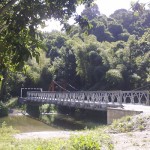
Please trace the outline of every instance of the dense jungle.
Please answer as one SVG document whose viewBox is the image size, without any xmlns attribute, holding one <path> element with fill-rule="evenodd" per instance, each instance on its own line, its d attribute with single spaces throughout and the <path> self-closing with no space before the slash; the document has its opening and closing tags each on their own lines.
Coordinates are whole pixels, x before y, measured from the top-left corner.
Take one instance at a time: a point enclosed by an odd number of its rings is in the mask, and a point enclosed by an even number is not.
<svg viewBox="0 0 150 150">
<path fill-rule="evenodd" d="M 101 13 L 96 4 L 95 4 L 90 7 L 86 7 L 78 18 L 78 20 L 84 18 L 88 19 L 88 27 L 84 27 L 82 23 L 86 23 L 86 20 L 82 20 L 79 24 L 72 25 L 66 24 L 66 30 L 61 32 L 57 31 L 47 32 L 37 32 L 39 33 L 36 38 L 39 38 L 38 35 L 42 37 L 41 43 L 36 43 L 42 45 L 42 48 L 36 48 L 35 52 L 40 56 L 33 58 L 29 57 L 29 60 L 23 62 L 23 71 L 16 71 L 12 63 L 16 60 L 12 56 L 13 54 L 8 51 L 4 51 L 1 48 L 0 60 L 1 58 L 0 67 L 2 68 L 0 72 L 2 76 L 1 89 L 1 99 L 3 102 L 7 101 L 10 97 L 19 96 L 21 87 L 39 87 L 48 90 L 52 80 L 59 81 L 63 81 L 75 88 L 68 86 L 65 89 L 70 90 L 132 90 L 147 86 L 150 82 L 150 10 L 143 10 L 140 15 L 138 15 L 129 10 L 121 9 L 117 10 L 108 17 L 102 14 Z M 27 36 L 24 40 L 29 40 Z M 19 53 L 24 53 L 19 50 Z M 2 38 L 8 38 L 7 36 Z M 33 42 L 31 45 L 34 46 Z M 22 40 L 21 38 L 17 40 Z M 16 67 L 18 67 L 16 62 Z"/>
<path fill-rule="evenodd" d="M 141 148 L 149 149 L 149 122 L 150 116 L 145 116 L 148 114 L 143 114 L 133 117 L 127 116 L 119 120 L 114 120 L 111 126 L 107 126 L 102 125 L 102 118 L 106 123 L 107 117 L 105 112 L 75 109 L 70 110 L 70 107 L 58 107 L 49 104 L 37 106 L 40 112 L 41 118 L 31 118 L 25 111 L 27 106 L 18 104 L 18 98 L 21 93 L 21 88 L 41 88 L 45 91 L 76 91 L 133 90 L 150 90 L 150 2 L 146 3 L 140 3 L 140 0 L 131 4 L 131 9 L 118 9 L 108 17 L 102 13 L 97 4 L 93 2 L 94 0 L 6 0 L 0 0 L 0 136 L 0 149 L 15 149 L 58 150 L 62 149 L 67 150 L 95 150 L 106 149 L 111 150 L 134 148 Z M 55 19 L 61 23 L 62 31 L 55 30 L 48 32 L 41 31 L 40 28 L 44 28 L 47 20 Z M 82 4 L 86 5 L 80 15 L 76 13 L 76 8 Z M 94 118 L 94 113 L 100 123 L 92 124 L 89 120 Z M 29 132 L 29 134 L 24 134 L 30 139 L 21 139 L 22 132 Z M 74 18 L 74 24 L 70 25 L 68 22 L 69 18 Z M 35 137 L 34 132 L 36 131 L 39 136 Z M 33 111 L 35 111 L 35 104 L 31 109 L 34 107 Z M 82 118 L 87 117 L 88 121 Z"/>
</svg>

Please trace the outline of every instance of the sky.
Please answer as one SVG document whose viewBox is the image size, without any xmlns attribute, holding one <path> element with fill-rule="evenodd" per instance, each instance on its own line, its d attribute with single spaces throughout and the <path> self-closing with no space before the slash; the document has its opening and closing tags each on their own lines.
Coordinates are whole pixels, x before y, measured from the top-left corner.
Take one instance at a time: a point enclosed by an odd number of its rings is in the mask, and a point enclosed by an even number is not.
<svg viewBox="0 0 150 150">
<path fill-rule="evenodd" d="M 99 8 L 100 13 L 103 14 L 107 15 L 108 16 L 114 12 L 115 10 L 125 8 L 123 9 L 128 9 L 126 10 L 130 9 L 131 5 L 131 3 L 132 1 L 135 2 L 137 1 L 135 0 L 96 0 L 95 1 Z M 47 26 L 43 29 L 39 29 L 43 31 L 47 31 L 49 32 L 53 30 L 57 30 L 60 31 L 61 29 L 60 23 L 59 22 L 54 20 L 49 20 L 51 21 L 47 21 L 46 24 Z M 77 13 L 80 14 L 81 14 L 81 13 L 84 8 L 84 6 L 79 6 L 77 9 Z M 139 0 L 140 3 L 146 3 L 150 2 L 150 0 Z M 73 20 L 70 20 L 70 23 L 73 23 Z"/>
</svg>

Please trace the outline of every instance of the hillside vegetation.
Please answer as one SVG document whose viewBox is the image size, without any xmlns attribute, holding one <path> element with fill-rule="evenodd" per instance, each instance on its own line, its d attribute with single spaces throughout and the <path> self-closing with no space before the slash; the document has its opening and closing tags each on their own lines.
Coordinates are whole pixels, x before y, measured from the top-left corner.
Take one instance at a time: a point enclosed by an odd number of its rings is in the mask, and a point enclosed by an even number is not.
<svg viewBox="0 0 150 150">
<path fill-rule="evenodd" d="M 27 59 L 29 60 L 24 63 L 23 72 L 14 72 L 9 66 L 4 72 L 2 86 L 0 94 L 2 102 L 6 102 L 9 98 L 20 95 L 20 87 L 40 87 L 44 90 L 48 90 L 50 86 L 51 81 L 54 80 L 61 83 L 65 83 L 65 89 L 70 90 L 122 90 L 147 89 L 150 82 L 150 9 L 139 11 L 138 14 L 134 11 L 122 9 L 117 10 L 108 17 L 102 14 L 95 3 L 90 7 L 86 6 L 81 15 L 76 19 L 80 24 L 71 26 L 65 23 L 67 32 L 53 31 L 49 33 L 39 31 L 42 38 L 41 44 L 44 46 L 36 49 L 36 53 L 40 54 L 39 57 Z M 87 23 L 83 18 L 89 19 L 88 27 L 82 25 L 87 24 Z M 58 87 L 54 90 L 60 90 Z"/>
</svg>

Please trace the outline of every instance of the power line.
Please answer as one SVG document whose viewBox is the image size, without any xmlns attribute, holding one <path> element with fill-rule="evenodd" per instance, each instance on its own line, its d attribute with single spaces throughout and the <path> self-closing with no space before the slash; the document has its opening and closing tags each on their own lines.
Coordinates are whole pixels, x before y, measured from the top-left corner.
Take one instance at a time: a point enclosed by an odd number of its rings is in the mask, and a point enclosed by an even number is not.
<svg viewBox="0 0 150 150">
<path fill-rule="evenodd" d="M 54 83 L 62 89 L 68 92 L 71 92 L 69 91 L 68 90 L 64 88 L 55 81 L 53 80 Z"/>
<path fill-rule="evenodd" d="M 138 90 L 148 86 L 150 86 L 150 84 L 147 84 L 147 85 L 140 87 L 136 89 L 133 90 Z"/>
<path fill-rule="evenodd" d="M 78 91 L 78 89 L 77 89 L 68 83 L 66 84 L 68 85 L 73 89 Z"/>
</svg>

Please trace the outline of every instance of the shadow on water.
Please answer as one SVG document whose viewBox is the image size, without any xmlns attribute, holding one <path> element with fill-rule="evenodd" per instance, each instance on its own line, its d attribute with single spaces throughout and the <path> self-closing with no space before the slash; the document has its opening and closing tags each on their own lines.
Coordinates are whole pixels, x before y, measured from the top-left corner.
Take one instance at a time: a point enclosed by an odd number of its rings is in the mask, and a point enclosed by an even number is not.
<svg viewBox="0 0 150 150">
<path fill-rule="evenodd" d="M 5 121 L 8 126 L 11 126 L 21 132 L 31 132 L 48 131 L 52 131 L 69 130 L 73 130 L 71 131 L 77 130 L 81 130 L 86 128 L 90 129 L 103 124 L 106 124 L 106 112 L 94 111 L 81 110 L 77 111 L 70 111 L 62 112 L 57 114 L 41 115 L 40 119 L 41 121 L 31 118 L 32 117 L 21 115 L 23 116 L 11 116 L 0 118 L 0 125 Z"/>
<path fill-rule="evenodd" d="M 28 116 L 22 115 L 20 116 L 9 116 L 1 118 L 0 119 L 0 127 L 1 125 L 4 121 L 5 121 L 8 126 L 12 126 L 15 129 L 20 131 L 21 132 L 31 132 L 46 131 L 57 131 L 58 129 L 51 126 L 49 126 L 42 122 L 38 120 L 32 118 Z"/>
<path fill-rule="evenodd" d="M 66 112 L 59 114 L 43 115 L 41 116 L 41 120 L 47 124 L 48 124 L 54 127 L 65 130 L 81 130 L 86 128 L 91 129 L 89 128 L 93 128 L 97 126 L 106 124 L 107 120 L 106 119 L 106 112 L 95 111 L 91 111 L 81 110 L 78 112 L 70 112 L 66 113 Z"/>
</svg>

